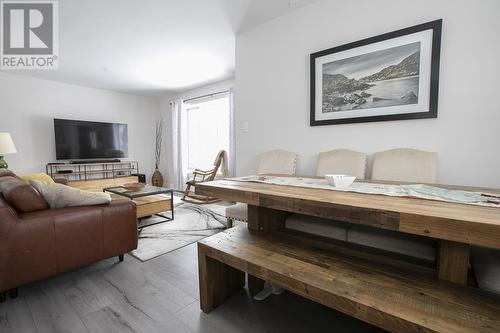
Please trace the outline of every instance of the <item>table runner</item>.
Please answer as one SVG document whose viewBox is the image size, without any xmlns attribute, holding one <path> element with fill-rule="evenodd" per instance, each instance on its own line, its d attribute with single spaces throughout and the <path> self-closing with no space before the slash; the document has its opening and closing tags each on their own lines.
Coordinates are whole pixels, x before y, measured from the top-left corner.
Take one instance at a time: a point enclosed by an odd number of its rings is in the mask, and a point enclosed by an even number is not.
<svg viewBox="0 0 500 333">
<path fill-rule="evenodd" d="M 476 192 L 453 190 L 449 190 L 433 186 L 422 184 L 401 185 L 395 184 L 381 184 L 356 181 L 350 186 L 341 188 L 332 186 L 324 179 L 317 178 L 297 177 L 261 176 L 253 175 L 242 177 L 228 178 L 225 180 L 248 182 L 252 182 L 268 184 L 323 189 L 344 192 L 350 192 L 398 197 L 412 197 L 421 199 L 442 201 L 456 203 L 493 207 L 500 207 L 500 197 L 491 194 Z"/>
</svg>

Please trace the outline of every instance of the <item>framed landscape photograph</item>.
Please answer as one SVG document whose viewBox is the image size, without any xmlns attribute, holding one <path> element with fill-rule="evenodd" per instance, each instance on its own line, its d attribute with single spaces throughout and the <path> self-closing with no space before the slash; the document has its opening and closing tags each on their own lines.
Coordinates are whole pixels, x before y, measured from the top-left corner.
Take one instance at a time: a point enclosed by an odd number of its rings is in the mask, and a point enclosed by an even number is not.
<svg viewBox="0 0 500 333">
<path fill-rule="evenodd" d="M 433 118 L 437 118 L 440 50 L 442 19 L 347 44 L 311 54 L 310 62 L 311 68 L 311 97 L 310 126 L 395 120 Z"/>
</svg>

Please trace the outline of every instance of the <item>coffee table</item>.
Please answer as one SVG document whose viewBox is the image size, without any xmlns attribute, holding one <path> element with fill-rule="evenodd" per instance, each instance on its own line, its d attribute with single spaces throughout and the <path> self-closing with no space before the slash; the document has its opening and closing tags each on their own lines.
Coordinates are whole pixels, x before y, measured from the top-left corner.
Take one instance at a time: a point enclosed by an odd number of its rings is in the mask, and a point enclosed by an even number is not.
<svg viewBox="0 0 500 333">
<path fill-rule="evenodd" d="M 138 226 L 138 229 L 142 229 L 151 226 L 174 220 L 173 190 L 168 188 L 158 187 L 147 184 L 145 187 L 137 190 L 131 190 L 127 189 L 122 186 L 108 187 L 103 189 L 103 192 L 108 192 L 134 201 L 137 205 L 138 213 L 137 212 L 138 221 L 149 216 L 158 216 L 164 219 L 161 220 Z M 162 213 L 166 211 L 170 211 L 172 215 L 168 216 Z"/>
</svg>

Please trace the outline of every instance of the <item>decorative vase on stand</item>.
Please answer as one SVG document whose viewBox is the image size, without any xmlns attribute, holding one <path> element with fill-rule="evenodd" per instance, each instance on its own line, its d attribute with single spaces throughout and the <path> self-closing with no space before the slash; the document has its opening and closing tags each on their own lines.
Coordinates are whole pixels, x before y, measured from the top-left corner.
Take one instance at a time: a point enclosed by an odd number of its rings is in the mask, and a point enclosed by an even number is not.
<svg viewBox="0 0 500 333">
<path fill-rule="evenodd" d="M 163 175 L 162 174 L 159 170 L 157 166 L 152 176 L 152 184 L 153 186 L 162 187 L 164 183 Z"/>
</svg>

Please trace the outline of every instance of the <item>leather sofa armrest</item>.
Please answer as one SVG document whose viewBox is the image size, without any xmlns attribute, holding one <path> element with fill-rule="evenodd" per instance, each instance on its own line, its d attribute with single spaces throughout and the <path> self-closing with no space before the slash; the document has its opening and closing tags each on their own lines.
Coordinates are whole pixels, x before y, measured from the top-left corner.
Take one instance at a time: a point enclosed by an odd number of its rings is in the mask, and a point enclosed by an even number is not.
<svg viewBox="0 0 500 333">
<path fill-rule="evenodd" d="M 12 227 L 14 227 L 15 223 L 17 222 L 18 218 L 17 212 L 11 207 L 7 205 L 3 199 L 2 197 L 0 200 L 0 238 L 5 235 L 8 234 Z"/>
<path fill-rule="evenodd" d="M 93 262 L 129 252 L 137 247 L 137 233 L 136 204 L 130 200 L 117 200 L 105 205 L 51 209 L 21 214 L 14 213 L 10 207 L 1 205 L 2 201 L 0 195 L 0 269 L 0 292 L 32 282 L 59 273 L 87 265 Z"/>
<path fill-rule="evenodd" d="M 138 236 L 137 228 L 136 205 L 132 200 L 117 200 L 107 204 L 90 206 L 61 208 L 21 214 L 21 224 L 33 224 L 38 220 L 47 219 L 51 220 L 55 234 L 55 239 L 59 270 L 64 271 L 79 267 L 98 260 L 120 255 L 131 251 L 137 248 Z"/>
<path fill-rule="evenodd" d="M 1 292 L 53 275 L 57 272 L 54 224 L 53 218 L 47 215 L 39 214 L 45 211 L 15 215 L 14 220 L 12 214 L 4 215 L 6 209 L 2 208 L 0 214 L 0 292 Z M 26 220 L 22 219 L 22 215 L 32 215 L 36 215 Z"/>
<path fill-rule="evenodd" d="M 131 200 L 123 199 L 125 200 L 113 200 L 110 205 L 103 209 L 103 229 L 104 251 L 108 257 L 120 255 L 136 249 L 138 244 L 137 213 L 137 208 L 135 203 Z"/>
</svg>

